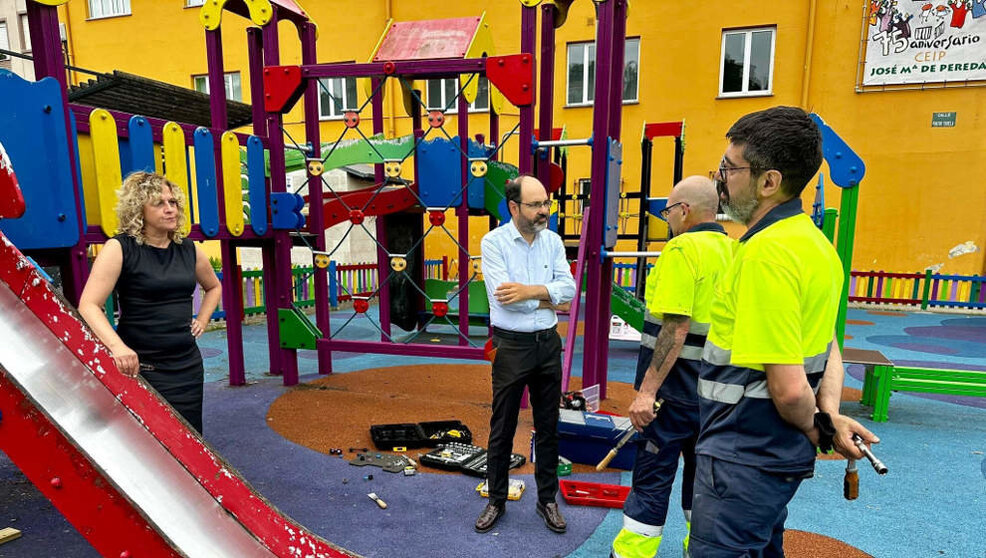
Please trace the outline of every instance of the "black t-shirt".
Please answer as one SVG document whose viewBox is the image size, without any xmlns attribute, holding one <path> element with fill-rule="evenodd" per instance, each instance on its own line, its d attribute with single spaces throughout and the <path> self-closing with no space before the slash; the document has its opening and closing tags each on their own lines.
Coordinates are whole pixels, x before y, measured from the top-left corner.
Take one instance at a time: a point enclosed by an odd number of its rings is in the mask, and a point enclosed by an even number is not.
<svg viewBox="0 0 986 558">
<path fill-rule="evenodd" d="M 147 363 L 160 370 L 179 370 L 195 364 L 202 359 L 190 329 L 192 317 L 192 297 L 196 283 L 195 273 L 196 253 L 194 243 L 187 240 L 181 244 L 172 243 L 166 248 L 158 248 L 144 244 L 138 244 L 133 236 L 123 234 L 113 237 L 120 242 L 123 250 L 122 270 L 116 285 L 120 307 L 120 318 L 117 331 L 124 343 L 137 353 L 141 363 Z"/>
</svg>

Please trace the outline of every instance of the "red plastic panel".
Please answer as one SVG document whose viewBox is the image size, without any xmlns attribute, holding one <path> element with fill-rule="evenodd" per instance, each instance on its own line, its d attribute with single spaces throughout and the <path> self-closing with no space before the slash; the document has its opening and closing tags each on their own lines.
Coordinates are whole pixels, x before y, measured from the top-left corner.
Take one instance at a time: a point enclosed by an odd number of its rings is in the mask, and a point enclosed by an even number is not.
<svg viewBox="0 0 986 558">
<path fill-rule="evenodd" d="M 268 66 L 263 69 L 264 99 L 264 107 L 268 112 L 279 113 L 285 113 L 289 111 L 302 95 L 304 91 L 301 69 L 299 66 Z"/>
<path fill-rule="evenodd" d="M 653 123 L 645 124 L 644 134 L 646 138 L 651 139 L 655 137 L 664 137 L 668 136 L 673 137 L 680 137 L 682 134 L 683 126 L 683 122 L 679 121 L 680 122 L 673 122 Z"/>
<path fill-rule="evenodd" d="M 0 146 L 0 218 L 20 218 L 24 213 L 26 208 L 24 199 L 21 191 L 11 162 L 1 143 Z"/>
<path fill-rule="evenodd" d="M 529 53 L 512 55 L 488 57 L 486 61 L 486 69 L 487 77 L 506 98 L 517 107 L 531 105 L 534 101 L 534 81 L 535 71 L 533 58 Z"/>
<path fill-rule="evenodd" d="M 339 200 L 334 193 L 328 192 L 323 193 L 324 205 L 324 225 L 326 229 L 336 224 L 351 220 L 350 208 L 362 208 L 372 197 L 372 202 L 361 212 L 365 216 L 382 215 L 402 211 L 418 203 L 412 192 L 405 188 L 386 189 L 377 195 L 375 186 L 361 190 L 339 193 Z"/>
<path fill-rule="evenodd" d="M 540 132 L 538 128 L 534 128 L 534 135 L 538 140 L 542 140 L 547 139 L 555 141 L 560 140 L 563 128 L 559 127 L 553 127 L 551 133 L 551 138 L 541 138 Z"/>
<path fill-rule="evenodd" d="M 464 58 L 480 23 L 481 17 L 458 18 L 397 22 L 392 24 L 373 59 L 374 62 L 417 60 L 451 58 Z"/>
</svg>

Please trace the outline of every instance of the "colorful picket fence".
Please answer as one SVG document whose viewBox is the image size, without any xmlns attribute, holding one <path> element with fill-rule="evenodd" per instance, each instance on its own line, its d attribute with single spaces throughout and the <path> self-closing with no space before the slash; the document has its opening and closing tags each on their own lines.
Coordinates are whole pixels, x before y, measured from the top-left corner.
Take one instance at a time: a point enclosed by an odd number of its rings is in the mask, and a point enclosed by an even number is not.
<svg viewBox="0 0 986 558">
<path fill-rule="evenodd" d="M 334 308 L 340 302 L 350 300 L 352 296 L 366 296 L 377 290 L 378 284 L 375 263 L 365 263 L 340 265 L 330 261 L 329 274 L 330 303 Z M 259 269 L 247 269 L 240 271 L 244 304 L 244 316 L 256 315 L 267 313 L 264 301 L 263 272 Z M 292 271 L 292 288 L 294 304 L 300 308 L 313 307 L 315 303 L 314 296 L 314 267 L 295 266 Z M 198 285 L 193 295 L 193 313 L 197 314 L 201 305 L 203 293 Z M 219 306 L 213 314 L 212 320 L 221 320 L 227 318 L 220 302 Z M 216 274 L 222 278 L 221 272 Z"/>
<path fill-rule="evenodd" d="M 935 308 L 951 308 L 986 309 L 986 277 L 938 274 L 928 270 L 923 273 L 898 273 L 878 271 L 851 271 L 850 276 L 849 302 L 876 304 L 894 304 L 912 306 L 918 306 L 922 309 Z"/>
</svg>

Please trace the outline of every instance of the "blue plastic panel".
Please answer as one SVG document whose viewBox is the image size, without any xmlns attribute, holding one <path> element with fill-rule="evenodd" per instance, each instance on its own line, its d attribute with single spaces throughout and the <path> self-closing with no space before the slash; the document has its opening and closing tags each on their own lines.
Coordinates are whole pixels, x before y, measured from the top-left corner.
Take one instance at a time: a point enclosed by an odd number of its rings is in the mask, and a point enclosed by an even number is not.
<svg viewBox="0 0 986 558">
<path fill-rule="evenodd" d="M 619 201 L 621 180 L 622 158 L 622 143 L 610 138 L 608 144 L 608 156 L 606 182 L 605 224 L 603 242 L 605 248 L 609 250 L 615 247 L 618 238 L 619 226 Z"/>
<path fill-rule="evenodd" d="M 469 208 L 474 209 L 485 209 L 485 177 L 475 177 L 470 174 L 470 180 L 467 189 L 467 203 Z M 468 143 L 468 154 L 470 159 L 487 159 L 492 151 L 491 147 L 481 145 L 471 138 Z"/>
<path fill-rule="evenodd" d="M 125 167 L 122 172 L 124 176 L 136 171 L 155 172 L 153 136 L 150 124 L 143 116 L 132 116 L 128 122 L 129 148 L 130 153 L 129 168 Z"/>
<path fill-rule="evenodd" d="M 261 140 L 255 136 L 250 136 L 247 140 L 247 155 L 248 187 L 250 207 L 250 225 L 256 235 L 264 235 L 268 229 L 266 197 L 265 192 L 265 169 L 264 150 Z"/>
<path fill-rule="evenodd" d="M 863 161 L 833 129 L 827 125 L 819 115 L 812 113 L 810 116 L 820 128 L 822 139 L 822 149 L 824 158 L 828 164 L 830 172 L 829 176 L 833 183 L 842 188 L 850 188 L 858 185 L 865 173 L 865 165 Z"/>
<path fill-rule="evenodd" d="M 0 111 L 0 138 L 10 158 L 26 203 L 26 212 L 20 219 L 7 219 L 0 221 L 0 228 L 20 250 L 69 247 L 76 244 L 80 235 L 80 217 L 76 210 L 73 176 L 78 164 L 69 157 L 69 140 L 66 128 L 66 109 L 62 102 L 62 95 L 58 82 L 52 78 L 46 78 L 38 82 L 29 82 L 8 71 L 0 70 L 0 98 L 4 107 Z"/>
<path fill-rule="evenodd" d="M 219 222 L 217 188 L 217 177 L 215 163 L 213 135 L 206 127 L 198 127 L 194 133 L 195 167 L 199 224 L 204 235 L 208 237 L 215 237 L 219 231 Z"/>
<path fill-rule="evenodd" d="M 446 207 L 458 204 L 459 198 L 458 194 L 462 187 L 461 160 L 461 153 L 458 147 L 458 140 L 453 138 L 454 142 L 441 137 L 435 139 L 421 142 L 417 149 L 417 154 L 419 195 L 428 207 Z"/>
<path fill-rule="evenodd" d="M 271 225 L 273 229 L 286 230 L 296 230 L 305 227 L 305 220 L 301 212 L 305 204 L 303 197 L 297 194 L 289 193 L 273 193 L 270 195 L 271 205 Z"/>
</svg>

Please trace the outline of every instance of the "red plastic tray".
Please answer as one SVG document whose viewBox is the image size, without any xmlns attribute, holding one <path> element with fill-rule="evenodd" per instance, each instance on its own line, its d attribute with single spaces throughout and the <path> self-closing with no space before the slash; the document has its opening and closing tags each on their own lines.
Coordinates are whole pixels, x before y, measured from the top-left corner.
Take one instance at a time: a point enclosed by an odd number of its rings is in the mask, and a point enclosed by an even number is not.
<svg viewBox="0 0 986 558">
<path fill-rule="evenodd" d="M 626 486 L 565 480 L 560 480 L 560 490 L 565 501 L 570 504 L 614 508 L 622 508 L 631 488 Z"/>
</svg>

